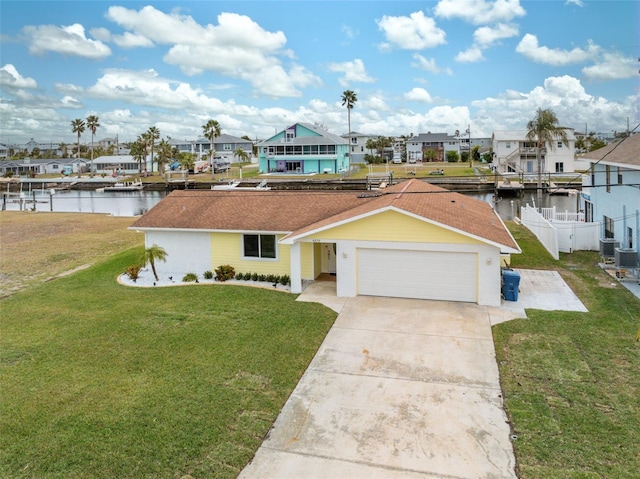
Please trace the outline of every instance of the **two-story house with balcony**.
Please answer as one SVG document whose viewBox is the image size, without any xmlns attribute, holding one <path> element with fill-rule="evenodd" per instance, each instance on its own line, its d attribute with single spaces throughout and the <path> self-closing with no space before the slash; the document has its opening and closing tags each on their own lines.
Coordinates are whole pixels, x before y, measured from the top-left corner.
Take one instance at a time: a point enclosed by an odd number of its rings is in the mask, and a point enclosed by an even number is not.
<svg viewBox="0 0 640 479">
<path fill-rule="evenodd" d="M 499 173 L 538 174 L 538 149 L 535 142 L 527 140 L 527 130 L 500 130 L 494 132 L 492 136 L 493 166 Z M 554 140 L 552 144 L 548 144 L 540 150 L 541 169 L 540 173 L 567 173 L 575 171 L 574 159 L 575 155 L 575 137 L 573 129 L 566 128 L 565 131 L 567 135 L 567 146 L 560 139 Z"/>
<path fill-rule="evenodd" d="M 614 245 L 630 251 L 630 255 L 636 257 L 636 264 L 640 263 L 640 257 L 638 245 L 640 238 L 640 133 L 585 154 L 582 158 L 591 162 L 590 175 L 583 176 L 583 185 L 581 199 L 586 221 L 601 222 L 600 239 L 612 242 L 612 248 L 606 256 L 615 256 Z"/>
<path fill-rule="evenodd" d="M 323 129 L 307 123 L 295 123 L 259 144 L 259 170 L 264 173 L 312 174 L 317 173 L 337 173 L 350 170 L 349 145 L 348 141 Z"/>
<path fill-rule="evenodd" d="M 253 145 L 252 141 L 226 134 L 222 134 L 213 140 L 214 156 L 217 162 L 221 162 L 234 163 L 243 161 L 234 154 L 238 149 L 242 150 L 251 158 L 253 150 Z M 195 140 L 170 140 L 171 147 L 175 147 L 181 152 L 188 152 L 197 155 L 197 159 L 209 160 L 210 156 L 211 142 L 206 138 L 201 137 Z"/>
<path fill-rule="evenodd" d="M 365 155 L 373 155 L 377 152 L 367 149 L 367 144 L 368 140 L 376 140 L 379 135 L 368 135 L 356 132 L 352 132 L 348 134 L 341 135 L 342 138 L 348 141 L 349 149 L 350 164 L 366 164 Z"/>
<path fill-rule="evenodd" d="M 454 136 L 449 135 L 446 133 L 421 133 L 408 139 L 406 143 L 406 149 L 407 161 L 411 162 L 416 161 L 436 161 L 440 162 L 446 160 L 446 153 L 449 151 L 455 151 L 460 155 L 460 140 Z"/>
</svg>

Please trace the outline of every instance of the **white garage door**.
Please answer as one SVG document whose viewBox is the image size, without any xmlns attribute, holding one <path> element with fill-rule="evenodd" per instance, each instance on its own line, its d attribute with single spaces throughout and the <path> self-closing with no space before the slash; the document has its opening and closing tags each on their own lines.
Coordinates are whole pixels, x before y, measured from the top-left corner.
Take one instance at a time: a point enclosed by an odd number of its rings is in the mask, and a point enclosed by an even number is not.
<svg viewBox="0 0 640 479">
<path fill-rule="evenodd" d="M 358 249 L 358 295 L 365 295 L 470 302 L 477 302 L 476 253 L 429 252 L 404 250 Z"/>
</svg>

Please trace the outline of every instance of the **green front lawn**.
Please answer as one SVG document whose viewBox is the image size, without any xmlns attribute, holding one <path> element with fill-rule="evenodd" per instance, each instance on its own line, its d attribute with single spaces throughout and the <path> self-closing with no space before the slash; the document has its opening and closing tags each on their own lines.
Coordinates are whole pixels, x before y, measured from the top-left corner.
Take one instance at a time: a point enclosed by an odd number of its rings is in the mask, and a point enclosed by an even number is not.
<svg viewBox="0 0 640 479">
<path fill-rule="evenodd" d="M 255 452 L 334 321 L 336 313 L 318 304 L 295 302 L 295 294 L 232 285 L 198 285 L 167 288 L 132 288 L 116 284 L 115 277 L 141 254 L 137 248 L 84 271 L 31 288 L 1 301 L 0 368 L 0 477 L 81 478 L 151 477 L 156 478 L 203 477 L 235 477 Z"/>
<path fill-rule="evenodd" d="M 531 310 L 527 311 L 529 319 L 520 319 L 494 326 L 493 331 L 506 407 L 516 439 L 514 445 L 521 479 L 631 478 L 640 475 L 640 344 L 635 339 L 640 323 L 640 300 L 597 267 L 598 255 L 594 252 L 562 253 L 560 261 L 554 261 L 524 227 L 509 225 L 523 250 L 523 254 L 512 256 L 512 267 L 558 270 L 588 309 L 589 313 Z"/>
</svg>

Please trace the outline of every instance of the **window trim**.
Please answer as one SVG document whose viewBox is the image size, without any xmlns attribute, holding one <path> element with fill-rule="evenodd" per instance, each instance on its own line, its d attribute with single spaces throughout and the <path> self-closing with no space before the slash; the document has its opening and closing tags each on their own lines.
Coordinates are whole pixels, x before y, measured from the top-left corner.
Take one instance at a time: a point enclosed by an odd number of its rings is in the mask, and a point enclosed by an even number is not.
<svg viewBox="0 0 640 479">
<path fill-rule="evenodd" d="M 278 239 L 276 234 L 266 233 L 243 233 L 241 236 L 241 252 L 243 260 L 258 261 L 277 261 L 279 256 Z M 248 256 L 246 253 L 246 246 L 245 239 L 248 237 L 257 237 L 258 243 L 258 256 Z M 261 237 L 269 237 L 273 238 L 274 256 L 263 256 L 262 249 L 263 245 Z"/>
</svg>

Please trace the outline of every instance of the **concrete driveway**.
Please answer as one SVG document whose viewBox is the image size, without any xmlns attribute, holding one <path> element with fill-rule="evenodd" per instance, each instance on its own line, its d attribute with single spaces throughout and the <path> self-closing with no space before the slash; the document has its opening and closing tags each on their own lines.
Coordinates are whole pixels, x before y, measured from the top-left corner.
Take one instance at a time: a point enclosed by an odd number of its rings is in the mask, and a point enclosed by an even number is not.
<svg viewBox="0 0 640 479">
<path fill-rule="evenodd" d="M 345 299 L 334 307 L 340 314 L 312 362 L 287 402 L 252 462 L 240 473 L 239 478 L 474 478 L 515 478 L 515 461 L 500 389 L 488 308 L 471 304 L 388 298 L 357 297 Z"/>
</svg>

